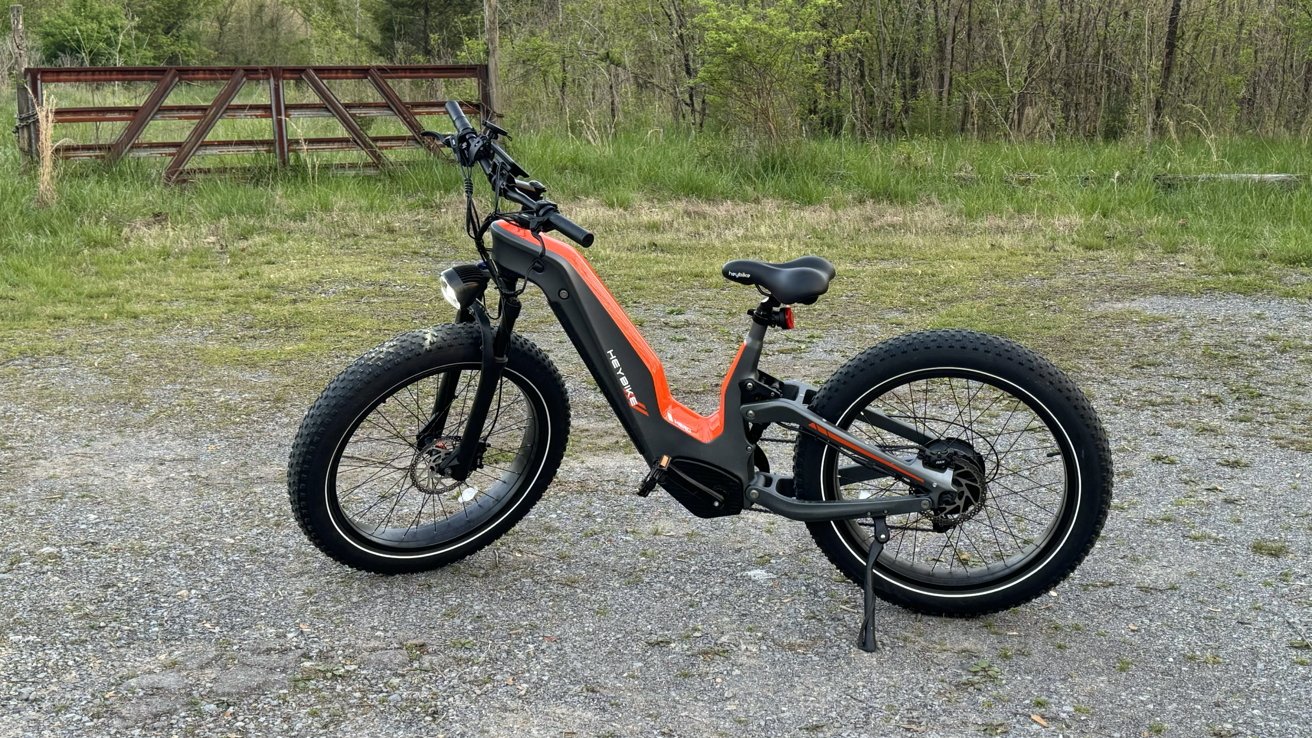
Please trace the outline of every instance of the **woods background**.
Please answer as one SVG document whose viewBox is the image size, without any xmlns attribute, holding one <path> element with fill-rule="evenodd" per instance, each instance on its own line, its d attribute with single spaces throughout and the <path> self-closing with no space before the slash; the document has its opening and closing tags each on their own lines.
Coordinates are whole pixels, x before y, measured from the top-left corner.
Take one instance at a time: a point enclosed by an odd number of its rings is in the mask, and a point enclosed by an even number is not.
<svg viewBox="0 0 1312 738">
<path fill-rule="evenodd" d="M 500 104 L 520 125 L 568 127 L 574 133 L 671 126 L 741 132 L 773 139 L 810 136 L 962 135 L 1015 139 L 1209 137 L 1231 133 L 1306 137 L 1312 89 L 1312 0 L 770 0 L 500 0 Z M 9 42 L 0 63 L 9 75 L 22 64 L 259 64 L 476 61 L 486 58 L 482 0 L 34 0 L 24 5 L 30 47 L 23 61 Z"/>
</svg>

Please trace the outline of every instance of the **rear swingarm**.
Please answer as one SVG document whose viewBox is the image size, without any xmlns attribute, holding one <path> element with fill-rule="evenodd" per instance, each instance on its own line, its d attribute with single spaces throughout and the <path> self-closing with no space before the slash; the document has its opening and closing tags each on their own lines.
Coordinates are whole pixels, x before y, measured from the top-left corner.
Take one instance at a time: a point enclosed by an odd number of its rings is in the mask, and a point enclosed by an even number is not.
<svg viewBox="0 0 1312 738">
<path fill-rule="evenodd" d="M 759 505 L 788 518 L 810 522 L 853 519 L 925 512 L 955 501 L 952 471 L 930 469 L 918 458 L 899 458 L 866 443 L 813 412 L 798 399 L 778 398 L 743 405 L 740 410 L 747 421 L 757 424 L 778 424 L 815 436 L 857 462 L 860 466 L 846 468 L 840 472 L 849 477 L 877 478 L 891 476 L 905 482 L 921 494 L 858 500 L 802 501 L 781 492 L 779 488 L 790 476 L 766 472 L 758 473 L 746 489 L 746 503 Z M 866 419 L 874 425 L 921 445 L 932 439 L 906 424 L 873 411 L 865 411 Z"/>
</svg>

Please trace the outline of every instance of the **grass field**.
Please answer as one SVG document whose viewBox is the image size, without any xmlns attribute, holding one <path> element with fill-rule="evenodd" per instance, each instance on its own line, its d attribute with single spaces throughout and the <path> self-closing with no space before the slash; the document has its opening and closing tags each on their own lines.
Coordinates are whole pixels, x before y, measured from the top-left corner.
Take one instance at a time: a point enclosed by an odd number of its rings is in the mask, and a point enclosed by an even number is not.
<svg viewBox="0 0 1312 738">
<path fill-rule="evenodd" d="M 908 326 L 964 324 L 1058 347 L 1069 346 L 1087 295 L 1230 291 L 1312 297 L 1312 196 L 1309 189 L 1242 184 L 1203 184 L 1164 190 L 1152 182 L 1156 173 L 1312 172 L 1312 154 L 1297 141 L 1165 142 L 1149 150 L 1130 144 L 1011 144 L 967 141 L 805 142 L 771 150 L 729 140 L 653 132 L 626 134 L 598 143 L 544 133 L 517 136 L 510 147 L 570 216 L 598 232 L 598 244 L 588 254 L 625 305 L 664 304 L 679 289 L 698 310 L 722 313 L 734 333 L 747 295 L 719 278 L 719 264 L 733 257 L 783 258 L 804 253 L 824 254 L 839 266 L 833 305 Z M 182 328 L 214 336 L 197 350 L 207 361 L 257 363 L 355 350 L 403 327 L 446 320 L 433 280 L 439 268 L 475 254 L 463 235 L 457 172 L 443 161 L 419 161 L 377 178 L 338 176 L 307 169 L 261 173 L 246 182 L 214 179 L 176 188 L 157 183 L 162 161 L 132 161 L 110 172 L 94 161 L 60 164 L 56 204 L 34 206 L 35 177 L 11 143 L 0 149 L 0 358 L 71 350 L 77 330 L 111 323 L 120 331 L 151 333 Z M 1084 275 L 1111 271 L 1120 283 L 1091 290 Z"/>
</svg>

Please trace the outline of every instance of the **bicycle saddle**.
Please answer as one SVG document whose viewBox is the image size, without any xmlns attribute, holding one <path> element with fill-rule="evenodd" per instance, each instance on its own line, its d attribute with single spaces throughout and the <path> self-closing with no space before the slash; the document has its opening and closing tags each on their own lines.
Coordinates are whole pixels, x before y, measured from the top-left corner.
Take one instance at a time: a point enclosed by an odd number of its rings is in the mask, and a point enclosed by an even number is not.
<svg viewBox="0 0 1312 738">
<path fill-rule="evenodd" d="M 785 305 L 794 303 L 811 304 L 827 291 L 830 282 L 835 275 L 835 268 L 827 260 L 817 256 L 804 256 L 787 262 L 775 264 L 752 260 L 734 260 L 725 264 L 721 271 L 726 278 L 737 283 L 757 286 Z"/>
</svg>

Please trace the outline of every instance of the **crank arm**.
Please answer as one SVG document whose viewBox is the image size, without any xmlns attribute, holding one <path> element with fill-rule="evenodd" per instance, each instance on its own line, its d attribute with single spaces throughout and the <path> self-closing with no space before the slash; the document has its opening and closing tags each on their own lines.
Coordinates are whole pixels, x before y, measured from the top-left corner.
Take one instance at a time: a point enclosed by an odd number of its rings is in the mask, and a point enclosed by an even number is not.
<svg viewBox="0 0 1312 738">
<path fill-rule="evenodd" d="M 863 500 L 840 500 L 806 501 L 783 495 L 778 490 L 779 483 L 789 476 L 763 472 L 757 474 L 747 488 L 746 497 L 748 504 L 755 504 L 790 519 L 807 522 L 824 522 L 927 512 L 934 506 L 930 496 L 912 496 L 882 497 Z"/>
<path fill-rule="evenodd" d="M 744 405 L 740 409 L 746 421 L 789 424 L 830 444 L 845 450 L 861 465 L 882 471 L 903 480 L 916 487 L 935 492 L 952 490 L 952 471 L 940 471 L 927 468 L 917 459 L 911 460 L 901 459 L 871 445 L 824 419 L 799 402 L 785 399 L 773 399 Z M 898 422 L 890 418 L 890 424 Z"/>
</svg>

